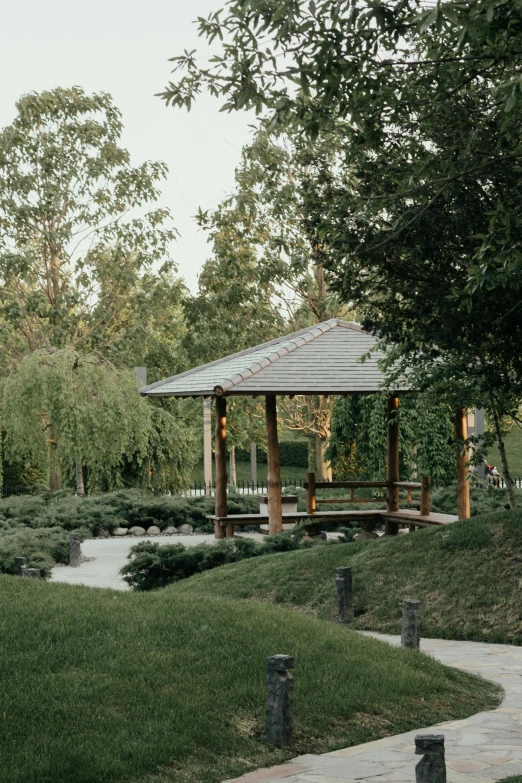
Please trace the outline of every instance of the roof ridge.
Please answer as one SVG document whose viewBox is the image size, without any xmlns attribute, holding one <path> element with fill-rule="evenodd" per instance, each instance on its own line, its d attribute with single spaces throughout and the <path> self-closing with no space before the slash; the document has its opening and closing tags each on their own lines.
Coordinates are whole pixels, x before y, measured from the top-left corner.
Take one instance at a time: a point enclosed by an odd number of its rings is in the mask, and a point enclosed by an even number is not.
<svg viewBox="0 0 522 783">
<path fill-rule="evenodd" d="M 162 386 L 176 379 L 184 378 L 208 368 L 213 367 L 225 361 L 228 361 L 260 351 L 271 346 L 287 342 L 295 338 L 307 333 L 312 329 L 328 323 L 330 329 L 335 325 L 344 325 L 350 323 L 341 321 L 337 319 L 329 319 L 313 326 L 309 326 L 290 334 L 275 338 L 262 344 L 245 349 L 229 355 L 195 367 L 140 388 L 139 393 L 144 395 L 148 392 L 160 386 Z"/>
<path fill-rule="evenodd" d="M 259 360 L 257 360 L 239 372 L 234 374 L 229 378 L 224 378 L 222 383 L 215 386 L 213 391 L 217 395 L 221 395 L 246 379 L 251 377 L 261 370 L 287 355 L 303 345 L 308 343 L 335 327 L 337 324 L 335 319 L 330 319 L 329 321 L 323 322 L 312 327 L 308 327 L 304 334 L 296 333 L 284 342 L 280 343 L 280 351 L 275 350 L 270 352 Z"/>
</svg>

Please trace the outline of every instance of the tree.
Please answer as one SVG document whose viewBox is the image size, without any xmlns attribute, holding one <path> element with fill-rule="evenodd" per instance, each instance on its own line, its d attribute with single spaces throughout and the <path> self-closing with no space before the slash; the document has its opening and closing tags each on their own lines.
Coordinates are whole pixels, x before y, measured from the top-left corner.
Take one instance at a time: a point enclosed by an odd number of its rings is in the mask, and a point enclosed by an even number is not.
<svg viewBox="0 0 522 783">
<path fill-rule="evenodd" d="M 152 288 L 163 288 L 167 281 L 172 290 L 181 288 L 174 280 L 167 249 L 174 235 L 167 210 L 156 207 L 144 212 L 145 205 L 154 203 L 159 195 L 158 182 L 167 174 L 163 163 L 146 162 L 135 168 L 130 165 L 129 153 L 121 145 L 122 119 L 110 96 L 102 93 L 89 96 L 79 87 L 23 96 L 17 104 L 17 118 L 0 133 L 0 365 L 4 371 L 34 349 L 67 346 L 79 350 L 95 350 L 116 354 L 123 349 L 124 338 L 144 338 L 148 323 L 142 316 L 149 303 L 137 294 L 140 287 L 153 297 Z M 160 264 L 160 273 L 152 273 L 152 266 Z"/>
<path fill-rule="evenodd" d="M 190 449 L 179 449 L 179 442 L 190 443 L 190 438 L 173 415 L 152 406 L 138 395 L 134 373 L 124 368 L 118 368 L 99 354 L 80 354 L 69 349 L 39 349 L 21 360 L 2 382 L 2 422 L 6 432 L 5 443 L 6 452 L 13 460 L 29 458 L 39 467 L 41 475 L 48 475 L 50 489 L 60 489 L 64 471 L 75 465 L 77 495 L 84 495 L 83 468 L 87 469 L 91 490 L 101 487 L 112 488 L 122 483 L 121 473 L 126 461 L 134 460 L 140 468 L 142 485 L 178 489 L 186 483 L 193 465 Z"/>
<path fill-rule="evenodd" d="M 309 210 L 333 288 L 365 310 L 364 326 L 379 329 L 385 338 L 399 346 L 406 363 L 416 362 L 430 378 L 434 359 L 439 378 L 444 370 L 455 394 L 469 395 L 471 384 L 459 388 L 457 369 L 472 372 L 473 400 L 486 399 L 492 414 L 499 407 L 518 409 L 521 349 L 512 337 L 520 328 L 520 202 L 518 188 L 522 150 L 520 136 L 521 97 L 518 59 L 521 46 L 520 1 L 478 0 L 471 2 L 440 2 L 427 10 L 420 1 L 344 3 L 327 0 L 320 3 L 230 2 L 225 13 L 199 22 L 203 37 L 224 36 L 223 55 L 201 69 L 190 52 L 175 60 L 178 67 L 188 69 L 186 76 L 165 91 L 165 100 L 186 106 L 202 88 L 226 97 L 225 109 L 253 108 L 269 115 L 270 128 L 296 126 L 312 136 L 334 133 L 343 138 L 338 163 L 356 177 L 352 188 L 338 187 L 336 168 L 328 168 L 326 183 L 316 176 Z M 314 203 L 320 193 L 321 211 Z"/>
<path fill-rule="evenodd" d="M 236 187 L 232 195 L 223 201 L 216 210 L 199 214 L 200 224 L 209 231 L 214 255 L 205 265 L 200 276 L 198 295 L 186 304 L 188 332 L 185 344 L 189 354 L 200 361 L 208 361 L 226 352 L 231 353 L 332 317 L 346 317 L 348 309 L 328 286 L 312 232 L 307 232 L 302 189 L 310 156 L 298 155 L 298 146 L 290 134 L 278 139 L 262 128 L 243 150 L 240 164 L 236 172 Z M 303 431 L 315 445 L 318 475 L 332 476 L 324 458 L 324 450 L 329 431 L 330 404 L 325 399 L 310 398 L 279 401 L 280 421 L 292 430 Z M 323 160 L 331 160 L 334 151 L 328 140 L 324 140 L 321 149 Z M 230 414 L 232 433 L 237 429 L 234 420 L 247 403 L 238 403 Z M 264 417 L 262 410 L 258 415 L 243 417 L 252 422 Z"/>
</svg>

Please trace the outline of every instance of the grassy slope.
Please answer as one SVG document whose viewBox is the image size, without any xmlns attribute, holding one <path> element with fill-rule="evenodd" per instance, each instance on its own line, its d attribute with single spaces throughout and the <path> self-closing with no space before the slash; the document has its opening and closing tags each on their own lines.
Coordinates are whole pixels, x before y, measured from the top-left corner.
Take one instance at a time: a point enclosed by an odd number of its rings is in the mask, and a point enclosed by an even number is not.
<svg viewBox="0 0 522 783">
<path fill-rule="evenodd" d="M 401 598 L 414 597 L 423 601 L 422 629 L 425 636 L 522 643 L 522 511 L 504 511 L 477 517 L 443 528 L 423 530 L 409 535 L 351 544 L 334 544 L 246 561 L 207 572 L 167 588 L 173 599 L 179 595 L 192 594 L 219 595 L 258 599 L 286 605 L 333 621 L 336 614 L 335 567 L 351 565 L 353 570 L 356 628 L 395 633 L 400 632 Z"/>
<path fill-rule="evenodd" d="M 268 605 L 163 591 L 151 594 L 129 594 L 1 576 L 0 581 L 0 655 L 2 678 L 0 693 L 1 783 L 149 783 L 214 782 L 306 752 L 323 751 L 490 708 L 499 701 L 498 689 L 488 683 L 443 667 L 431 658 L 357 635 L 347 628 Z M 282 652 L 295 656 L 295 746 L 284 751 L 271 748 L 263 742 L 264 674 L 265 657 Z"/>
<path fill-rule="evenodd" d="M 510 470 L 513 477 L 522 478 L 522 431 L 518 426 L 514 426 L 508 433 L 505 438 L 506 453 Z M 502 474 L 502 466 L 497 446 L 493 445 L 489 450 L 487 459 L 490 464 L 494 464 Z"/>
</svg>

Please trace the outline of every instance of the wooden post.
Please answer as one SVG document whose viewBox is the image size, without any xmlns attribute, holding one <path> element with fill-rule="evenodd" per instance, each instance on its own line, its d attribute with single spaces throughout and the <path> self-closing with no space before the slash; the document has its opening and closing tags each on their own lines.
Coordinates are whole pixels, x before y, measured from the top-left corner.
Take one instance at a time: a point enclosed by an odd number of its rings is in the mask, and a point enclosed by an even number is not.
<svg viewBox="0 0 522 783">
<path fill-rule="evenodd" d="M 306 500 L 307 506 L 307 514 L 316 514 L 316 505 L 315 482 L 315 473 L 311 472 L 306 472 L 307 494 Z"/>
<path fill-rule="evenodd" d="M 386 475 L 387 485 L 387 511 L 394 512 L 399 510 L 399 488 L 393 485 L 399 480 L 399 426 L 398 419 L 399 399 L 398 395 L 390 395 L 388 398 L 387 411 L 387 458 Z M 398 532 L 398 524 L 391 522 L 385 522 L 385 533 L 389 535 L 396 535 Z"/>
<path fill-rule="evenodd" d="M 468 478 L 468 458 L 467 449 L 462 452 L 460 445 L 456 457 L 457 469 L 457 497 L 458 515 L 459 519 L 465 519 L 470 517 L 470 488 Z M 461 408 L 456 412 L 455 419 L 456 439 L 461 442 L 466 441 L 468 436 L 467 423 L 467 412 L 465 408 Z"/>
<path fill-rule="evenodd" d="M 250 448 L 251 475 L 251 481 L 253 487 L 257 487 L 257 450 L 256 443 L 252 442 Z"/>
<path fill-rule="evenodd" d="M 227 405 L 226 398 L 221 396 L 216 396 L 216 420 L 215 443 L 216 480 L 215 503 L 215 514 L 220 517 L 227 516 L 227 480 L 226 457 L 226 411 Z M 224 533 L 223 528 L 220 524 L 216 524 L 215 531 L 216 538 L 224 538 Z"/>
<path fill-rule="evenodd" d="M 281 489 L 280 464 L 277 424 L 277 418 L 276 395 L 266 395 L 266 405 L 267 461 L 268 465 L 267 484 L 268 514 L 269 516 L 269 534 L 282 532 L 282 512 Z"/>
<path fill-rule="evenodd" d="M 430 512 L 430 497 L 431 479 L 428 475 L 421 478 L 421 488 L 420 511 L 420 516 L 429 516 Z"/>
<path fill-rule="evenodd" d="M 211 426 L 211 397 L 203 398 L 203 447 L 205 495 L 211 495 L 212 489 L 212 449 Z"/>
</svg>

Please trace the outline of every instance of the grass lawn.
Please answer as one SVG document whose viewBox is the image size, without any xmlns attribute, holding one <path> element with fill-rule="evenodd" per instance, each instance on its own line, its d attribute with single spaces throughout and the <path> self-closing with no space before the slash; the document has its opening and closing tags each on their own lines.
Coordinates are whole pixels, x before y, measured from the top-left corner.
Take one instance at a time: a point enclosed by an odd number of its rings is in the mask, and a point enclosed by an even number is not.
<svg viewBox="0 0 522 783">
<path fill-rule="evenodd" d="M 284 481 L 290 479 L 305 479 L 306 471 L 306 467 L 294 466 L 281 466 L 281 476 Z M 237 481 L 251 483 L 251 467 L 250 462 L 243 462 L 237 461 L 236 464 Z M 195 467 L 192 476 L 192 482 L 204 482 L 203 462 L 199 462 Z M 267 465 L 258 462 L 257 467 L 257 479 L 266 483 L 267 475 Z M 230 472 L 229 467 L 227 462 L 227 471 Z"/>
<path fill-rule="evenodd" d="M 274 606 L 167 589 L 150 594 L 130 594 L 0 576 L 0 656 L 2 675 L 0 694 L 1 783 L 215 783 L 259 767 L 275 764 L 300 753 L 326 751 L 447 719 L 460 718 L 498 704 L 499 692 L 494 685 L 441 665 L 427 656 L 398 648 L 355 634 L 348 628 Z M 281 751 L 268 746 L 263 739 L 265 658 L 277 652 L 295 656 L 295 746 Z"/>
<path fill-rule="evenodd" d="M 508 433 L 505 438 L 506 453 L 511 474 L 514 478 L 522 478 L 522 429 L 515 425 Z M 487 458 L 488 462 L 496 466 L 500 473 L 503 473 L 498 447 L 495 445 L 489 449 Z"/>
<path fill-rule="evenodd" d="M 265 556 L 206 572 L 166 588 L 174 601 L 180 595 L 217 595 L 250 598 L 286 606 L 330 620 L 336 618 L 335 567 L 352 565 L 356 619 L 353 627 L 391 633 L 400 632 L 401 598 L 412 597 L 422 600 L 422 632 L 425 636 L 522 644 L 522 511 L 502 511 L 476 517 L 444 527 L 421 530 L 408 535 L 358 543 L 334 544 L 288 553 Z"/>
</svg>

